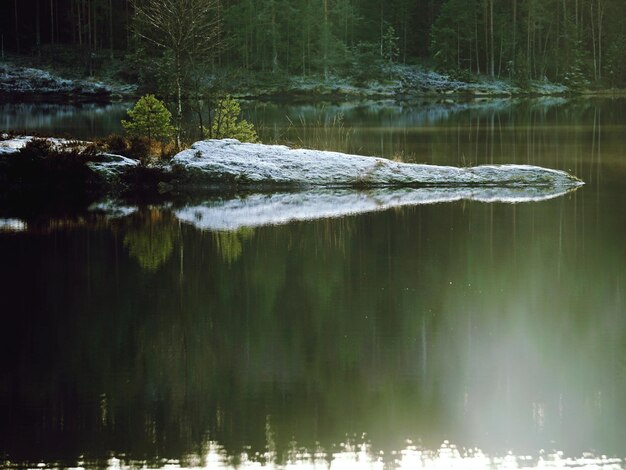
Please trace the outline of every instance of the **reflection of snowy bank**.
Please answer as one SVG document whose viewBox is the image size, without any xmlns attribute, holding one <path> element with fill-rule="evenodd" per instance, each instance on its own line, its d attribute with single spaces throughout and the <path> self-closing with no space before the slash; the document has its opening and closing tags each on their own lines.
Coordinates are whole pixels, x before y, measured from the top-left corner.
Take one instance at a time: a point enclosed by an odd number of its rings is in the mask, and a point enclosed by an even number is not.
<svg viewBox="0 0 626 470">
<path fill-rule="evenodd" d="M 8 219 L 4 219 L 0 218 L 0 232 L 16 232 L 25 231 L 27 228 L 27 223 L 19 219 L 14 219 L 10 218 Z"/>
<path fill-rule="evenodd" d="M 340 217 L 362 213 L 385 210 L 397 207 L 469 200 L 485 202 L 517 203 L 543 201 L 564 195 L 569 190 L 559 190 L 525 187 L 523 188 L 460 188 L 376 189 L 365 191 L 343 190 L 321 190 L 301 192 L 268 194 L 255 194 L 243 198 L 229 199 L 218 199 L 195 205 L 190 205 L 174 210 L 175 216 L 180 220 L 206 230 L 233 230 L 243 227 L 283 224 L 295 221 L 303 221 L 324 218 Z"/>
</svg>

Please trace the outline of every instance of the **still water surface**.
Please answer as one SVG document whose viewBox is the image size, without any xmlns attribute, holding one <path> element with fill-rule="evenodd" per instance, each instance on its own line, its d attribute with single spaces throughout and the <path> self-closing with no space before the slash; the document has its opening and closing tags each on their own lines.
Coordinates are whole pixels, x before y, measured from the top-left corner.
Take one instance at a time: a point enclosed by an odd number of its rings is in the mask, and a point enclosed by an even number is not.
<svg viewBox="0 0 626 470">
<path fill-rule="evenodd" d="M 197 220 L 179 217 L 185 209 L 207 206 L 207 200 L 145 206 L 129 203 L 115 214 L 79 209 L 27 214 L 3 206 L 0 223 L 0 247 L 3 324 L 0 333 L 0 461 L 55 465 L 251 466 L 271 462 L 299 467 L 514 468 L 541 466 L 603 468 L 623 468 L 626 455 L 626 204 L 625 101 L 541 101 L 456 104 L 300 106 L 248 103 L 245 112 L 261 129 L 262 139 L 436 164 L 531 163 L 572 171 L 588 183 L 575 193 L 543 202 L 511 204 L 464 201 L 416 206 L 331 218 L 322 218 L 232 230 L 208 230 Z M 0 118 L 6 127 L 39 128 L 86 138 L 114 131 L 125 107 L 54 108 L 0 106 Z"/>
</svg>

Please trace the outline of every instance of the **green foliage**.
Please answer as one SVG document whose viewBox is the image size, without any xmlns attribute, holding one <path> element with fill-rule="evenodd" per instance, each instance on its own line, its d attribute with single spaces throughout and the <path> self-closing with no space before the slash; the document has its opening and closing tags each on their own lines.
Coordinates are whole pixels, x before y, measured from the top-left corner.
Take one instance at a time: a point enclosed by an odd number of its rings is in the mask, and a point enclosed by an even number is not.
<svg viewBox="0 0 626 470">
<path fill-rule="evenodd" d="M 399 46 L 399 38 L 396 33 L 395 29 L 392 25 L 388 25 L 387 29 L 386 29 L 382 39 L 383 48 L 382 49 L 383 59 L 389 64 L 395 63 L 399 56 L 400 51 Z"/>
<path fill-rule="evenodd" d="M 588 73 L 585 73 L 585 54 L 580 43 L 577 43 L 574 53 L 574 60 L 564 77 L 564 83 L 573 91 L 579 91 L 589 86 Z"/>
<path fill-rule="evenodd" d="M 133 137 L 146 138 L 150 141 L 157 140 L 164 143 L 170 140 L 174 134 L 174 128 L 171 123 L 172 116 L 165 106 L 162 101 L 158 100 L 154 95 L 148 94 L 139 99 L 133 108 L 128 111 L 129 121 L 122 120 L 122 125 L 129 136 Z"/>
<path fill-rule="evenodd" d="M 512 75 L 514 83 L 518 86 L 524 89 L 528 87 L 530 83 L 529 72 L 529 68 L 528 61 L 525 55 L 521 53 L 518 53 L 516 62 L 510 65 Z"/>
<path fill-rule="evenodd" d="M 87 28 L 83 9 L 76 7 L 76 0 L 55 0 L 60 15 L 51 15 L 52 22 L 37 22 L 38 15 L 19 14 L 13 27 L 13 2 L 6 1 L 4 46 L 9 51 L 37 50 L 37 66 L 60 68 L 63 73 L 73 77 L 89 75 L 141 83 L 142 87 L 177 103 L 175 117 L 178 128 L 183 101 L 192 93 L 193 68 L 201 69 L 203 78 L 223 69 L 239 69 L 247 72 L 310 76 L 320 74 L 360 72 L 359 67 L 352 67 L 359 44 L 374 44 L 381 62 L 390 63 L 401 57 L 410 61 L 432 59 L 441 70 L 461 69 L 521 80 L 524 74 L 514 72 L 520 53 L 525 59 L 528 80 L 562 80 L 567 72 L 571 83 L 579 82 L 576 69 L 582 70 L 586 78 L 622 87 L 626 82 L 626 72 L 622 58 L 626 3 L 622 0 L 579 0 L 574 3 L 561 0 L 517 0 L 509 2 L 492 0 L 435 0 L 418 2 L 407 0 L 334 0 L 330 1 L 284 0 L 218 2 L 214 0 L 96 0 L 79 3 L 91 5 Z M 577 43 L 589 53 L 582 68 L 575 64 Z M 45 6 L 42 15 L 50 15 Z"/>
<path fill-rule="evenodd" d="M 476 82 L 476 76 L 472 74 L 472 72 L 467 69 L 459 68 L 454 67 L 454 68 L 443 70 L 443 71 L 451 80 L 463 82 L 467 83 L 471 83 Z"/>
<path fill-rule="evenodd" d="M 606 82 L 612 87 L 617 84 L 626 77 L 626 63 L 623 59 L 626 48 L 626 35 L 622 34 L 616 38 L 617 39 L 610 44 L 607 51 L 606 71 Z"/>
<path fill-rule="evenodd" d="M 473 4 L 464 0 L 448 0 L 443 4 L 438 16 L 432 26 L 430 34 L 430 49 L 436 65 L 440 70 L 445 71 L 460 69 L 461 65 L 462 56 L 465 57 L 465 51 L 461 49 L 461 44 L 466 45 L 473 35 Z"/>
<path fill-rule="evenodd" d="M 236 139 L 242 142 L 259 142 L 258 136 L 254 128 L 254 125 L 243 119 L 240 119 L 241 109 L 239 103 L 228 95 L 227 97 L 218 101 L 212 120 L 211 127 L 210 137 L 215 139 L 232 138 Z"/>
<path fill-rule="evenodd" d="M 384 76 L 383 71 L 383 65 L 380 54 L 380 49 L 378 44 L 370 42 L 359 42 L 350 52 L 352 59 L 348 73 L 353 77 L 355 85 L 364 85 L 373 80 L 381 80 Z"/>
</svg>

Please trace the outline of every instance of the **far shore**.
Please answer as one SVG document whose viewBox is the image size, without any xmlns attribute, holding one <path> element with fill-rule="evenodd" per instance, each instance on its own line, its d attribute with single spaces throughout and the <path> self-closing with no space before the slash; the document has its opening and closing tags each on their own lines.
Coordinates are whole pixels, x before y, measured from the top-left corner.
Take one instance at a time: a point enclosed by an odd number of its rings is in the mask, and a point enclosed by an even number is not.
<svg viewBox="0 0 626 470">
<path fill-rule="evenodd" d="M 530 82 L 527 87 L 522 88 L 507 80 L 479 77 L 473 82 L 463 82 L 419 66 L 396 65 L 392 76 L 387 80 L 356 84 L 349 77 L 331 77 L 313 76 L 305 78 L 297 76 L 286 78 L 269 79 L 265 76 L 256 81 L 252 77 L 243 82 L 225 80 L 226 85 L 216 93 L 229 94 L 238 99 L 269 101 L 288 100 L 298 102 L 327 101 L 331 102 L 382 99 L 403 102 L 419 99 L 440 99 L 464 101 L 469 100 L 550 97 L 613 97 L 626 96 L 626 89 L 573 90 L 563 85 L 540 81 Z M 7 63 L 0 65 L 0 102 L 93 103 L 105 103 L 135 99 L 145 92 L 137 84 L 115 82 L 93 78 L 67 78 L 55 71 L 14 65 Z"/>
</svg>

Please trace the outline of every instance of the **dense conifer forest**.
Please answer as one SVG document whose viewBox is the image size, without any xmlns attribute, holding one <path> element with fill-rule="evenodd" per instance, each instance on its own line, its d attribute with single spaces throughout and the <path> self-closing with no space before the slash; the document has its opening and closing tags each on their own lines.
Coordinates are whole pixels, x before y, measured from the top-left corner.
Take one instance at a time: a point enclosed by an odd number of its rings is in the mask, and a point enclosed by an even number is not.
<svg viewBox="0 0 626 470">
<path fill-rule="evenodd" d="M 626 46 L 626 2 L 620 0 L 134 0 L 4 0 L 0 9 L 3 53 L 50 57 L 61 44 L 82 52 L 86 62 L 97 60 L 105 63 L 107 56 L 136 61 L 159 58 L 166 62 L 180 60 L 179 66 L 250 72 L 265 72 L 279 75 L 322 76 L 336 75 L 369 78 L 390 64 L 419 63 L 450 73 L 462 79 L 475 74 L 511 79 L 523 83 L 528 80 L 547 80 L 574 85 L 621 86 L 626 80 L 626 62 L 622 59 Z M 153 8 L 181 22 L 171 27 L 191 30 L 185 39 L 195 46 L 188 57 L 177 57 L 174 49 L 149 38 L 164 37 L 163 31 L 154 28 L 154 18 L 138 18 L 141 11 Z"/>
</svg>

